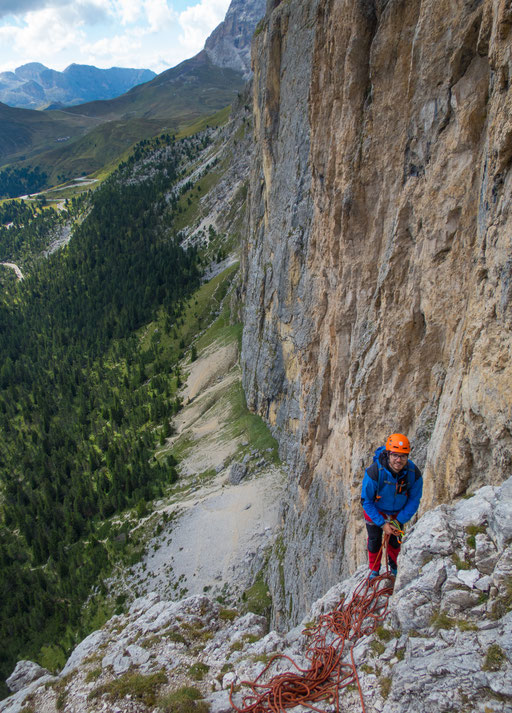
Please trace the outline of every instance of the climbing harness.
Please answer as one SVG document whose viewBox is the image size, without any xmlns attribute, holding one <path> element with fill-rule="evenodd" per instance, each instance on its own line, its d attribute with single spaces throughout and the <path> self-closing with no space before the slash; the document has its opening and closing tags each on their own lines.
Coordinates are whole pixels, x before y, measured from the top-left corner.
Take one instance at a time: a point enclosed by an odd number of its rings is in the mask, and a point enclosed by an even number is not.
<svg viewBox="0 0 512 713">
<path fill-rule="evenodd" d="M 235 705 L 232 699 L 233 683 L 230 692 L 230 704 L 237 713 L 282 713 L 286 709 L 301 705 L 319 713 L 325 713 L 325 709 L 318 708 L 313 704 L 323 700 L 335 705 L 335 713 L 340 713 L 340 692 L 349 685 L 356 683 L 358 687 L 363 713 L 367 713 L 353 655 L 353 648 L 361 637 L 371 634 L 386 617 L 389 598 L 393 591 L 388 568 L 385 573 L 370 580 L 368 576 L 359 583 L 348 604 L 342 599 L 331 612 L 320 616 L 314 628 L 306 628 L 302 633 L 311 640 L 304 657 L 310 662 L 309 668 L 301 668 L 286 654 L 275 654 L 254 681 L 241 681 L 242 685 L 249 687 L 252 692 L 243 696 L 241 707 Z M 267 683 L 262 680 L 275 662 L 287 659 L 296 670 L 274 675 Z M 387 556 L 388 535 L 384 535 L 380 554 Z M 345 660 L 350 654 L 350 661 Z"/>
</svg>

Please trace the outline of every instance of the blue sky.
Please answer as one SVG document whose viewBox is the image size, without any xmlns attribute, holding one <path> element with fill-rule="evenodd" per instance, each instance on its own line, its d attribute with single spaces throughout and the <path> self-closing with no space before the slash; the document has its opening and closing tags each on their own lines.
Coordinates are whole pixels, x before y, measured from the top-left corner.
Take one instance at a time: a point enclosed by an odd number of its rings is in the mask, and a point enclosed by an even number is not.
<svg viewBox="0 0 512 713">
<path fill-rule="evenodd" d="M 230 4 L 229 0 L 0 0 L 0 71 L 10 71 L 27 62 L 39 62 L 53 69 L 62 70 L 72 63 L 93 65 L 101 68 L 118 67 L 148 68 L 158 73 L 194 55 L 203 47 L 205 39 L 223 19 Z"/>
</svg>

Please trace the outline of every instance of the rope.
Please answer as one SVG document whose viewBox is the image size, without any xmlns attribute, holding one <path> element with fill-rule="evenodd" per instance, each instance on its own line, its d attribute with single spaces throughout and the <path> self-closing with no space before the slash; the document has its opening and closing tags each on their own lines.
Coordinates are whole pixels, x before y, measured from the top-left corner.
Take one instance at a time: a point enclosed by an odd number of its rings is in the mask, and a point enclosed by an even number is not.
<svg viewBox="0 0 512 713">
<path fill-rule="evenodd" d="M 319 713 L 325 713 L 324 709 L 317 707 L 313 704 L 323 700 L 335 705 L 335 713 L 340 713 L 339 692 L 352 684 L 357 684 L 363 712 L 365 713 L 363 695 L 357 672 L 353 654 L 354 647 L 360 638 L 374 632 L 377 626 L 386 618 L 389 598 L 394 590 L 389 584 L 389 574 L 386 563 L 386 573 L 371 580 L 367 577 L 359 583 L 348 604 L 342 599 L 331 612 L 321 615 L 313 628 L 306 628 L 302 633 L 311 640 L 304 657 L 310 662 L 309 668 L 301 668 L 286 654 L 275 654 L 254 681 L 242 681 L 241 685 L 249 687 L 252 691 L 244 696 L 239 707 L 232 701 L 233 683 L 230 692 L 230 704 L 237 713 L 283 713 L 286 709 L 301 705 Z M 288 660 L 296 670 L 274 675 L 267 683 L 260 682 L 276 661 Z M 387 549 L 389 536 L 384 535 L 380 554 Z M 350 653 L 350 661 L 345 661 Z"/>
</svg>

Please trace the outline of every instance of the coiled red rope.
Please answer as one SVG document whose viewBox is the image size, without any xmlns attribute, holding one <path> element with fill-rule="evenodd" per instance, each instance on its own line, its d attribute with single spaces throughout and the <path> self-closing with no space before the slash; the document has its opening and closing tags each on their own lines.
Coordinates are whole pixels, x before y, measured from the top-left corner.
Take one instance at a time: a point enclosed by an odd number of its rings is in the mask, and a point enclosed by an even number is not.
<svg viewBox="0 0 512 713">
<path fill-rule="evenodd" d="M 304 657 L 310 662 L 310 668 L 301 668 L 286 654 L 275 654 L 254 681 L 242 681 L 241 685 L 249 687 L 252 692 L 243 696 L 241 707 L 232 701 L 233 684 L 230 693 L 230 704 L 237 713 L 282 713 L 285 709 L 300 705 L 322 713 L 326 711 L 313 705 L 323 700 L 335 705 L 336 712 L 340 713 L 340 692 L 349 685 L 357 683 L 363 711 L 365 713 L 364 701 L 353 655 L 353 648 L 360 638 L 374 632 L 387 615 L 388 601 L 393 591 L 388 570 L 386 573 L 371 580 L 365 578 L 356 588 L 348 604 L 342 599 L 331 612 L 321 615 L 313 628 L 306 628 L 302 633 L 311 640 Z M 262 680 L 275 662 L 287 659 L 296 670 L 274 675 L 267 683 Z M 388 536 L 384 536 L 381 551 L 387 548 Z"/>
</svg>

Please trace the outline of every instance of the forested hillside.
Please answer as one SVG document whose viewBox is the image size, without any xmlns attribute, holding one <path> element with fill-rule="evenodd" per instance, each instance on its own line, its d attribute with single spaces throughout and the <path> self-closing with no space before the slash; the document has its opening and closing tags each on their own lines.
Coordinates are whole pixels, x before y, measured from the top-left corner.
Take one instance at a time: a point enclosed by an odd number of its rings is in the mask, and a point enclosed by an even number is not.
<svg viewBox="0 0 512 713">
<path fill-rule="evenodd" d="M 209 146 L 211 131 L 178 142 L 168 135 L 140 143 L 133 154 L 93 195 L 69 205 L 66 218 L 75 221 L 74 235 L 66 248 L 34 263 L 24 281 L 5 286 L 0 303 L 0 422 L 3 438 L 0 460 L 1 486 L 0 560 L 0 676 L 5 679 L 17 658 L 31 656 L 53 667 L 102 612 L 102 577 L 108 575 L 115 560 L 137 556 L 136 543 L 130 535 L 130 520 L 113 517 L 130 508 L 136 517 L 145 514 L 146 502 L 177 478 L 174 458 L 155 459 L 156 446 L 172 433 L 172 418 L 180 408 L 178 361 L 188 340 L 183 315 L 187 299 L 199 284 L 202 259 L 196 247 L 181 248 L 180 241 L 184 216 L 201 189 L 185 172 L 185 166 Z M 51 210 L 40 214 L 27 204 L 2 205 L 1 255 L 19 256 L 26 245 L 37 251 L 61 217 Z M 94 584 L 98 585 L 85 613 L 82 607 Z"/>
<path fill-rule="evenodd" d="M 59 214 L 52 207 L 42 211 L 41 206 L 33 203 L 29 203 L 22 201 L 9 201 L 0 206 L 0 261 L 13 261 L 24 265 L 31 261 L 32 256 L 38 256 L 47 245 L 49 234 L 67 218 L 71 218 L 67 211 Z"/>
<path fill-rule="evenodd" d="M 36 192 L 45 187 L 48 175 L 37 166 L 33 169 L 27 167 L 19 168 L 13 167 L 9 167 L 0 172 L 0 197 L 12 197 L 30 193 Z"/>
</svg>

